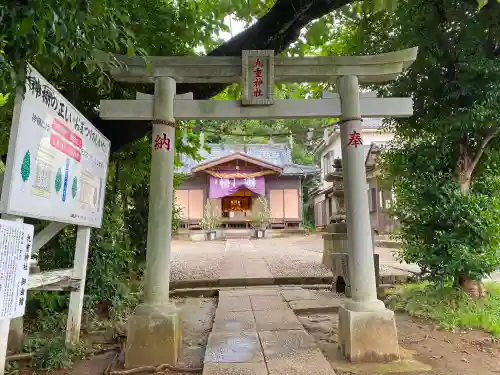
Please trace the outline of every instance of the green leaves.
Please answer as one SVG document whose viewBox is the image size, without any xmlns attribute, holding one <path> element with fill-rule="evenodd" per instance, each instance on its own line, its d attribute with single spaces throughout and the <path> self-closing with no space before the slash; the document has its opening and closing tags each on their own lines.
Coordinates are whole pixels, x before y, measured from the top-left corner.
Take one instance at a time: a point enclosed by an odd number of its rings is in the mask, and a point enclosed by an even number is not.
<svg viewBox="0 0 500 375">
<path fill-rule="evenodd" d="M 329 38 L 330 31 L 333 26 L 332 26 L 331 22 L 328 22 L 327 18 L 323 16 L 323 18 L 313 23 L 309 26 L 305 36 L 307 41 L 307 44 L 311 46 L 320 46 L 330 39 Z"/>
<path fill-rule="evenodd" d="M 10 95 L 11 94 L 1 94 L 0 92 L 0 107 L 5 105 L 7 102 Z"/>
<path fill-rule="evenodd" d="M 411 96 L 414 101 L 414 116 L 407 119 L 390 119 L 390 128 L 396 133 L 392 146 L 379 160 L 385 169 L 383 177 L 393 181 L 396 197 L 393 211 L 402 223 L 398 236 L 404 245 L 399 254 L 404 261 L 417 263 L 435 281 L 453 280 L 458 274 L 478 279 L 500 266 L 498 255 L 500 232 L 498 221 L 500 210 L 499 186 L 497 174 L 500 157 L 500 140 L 496 137 L 488 143 L 488 151 L 479 158 L 479 163 L 473 171 L 468 171 L 482 144 L 500 122 L 500 66 L 493 52 L 500 43 L 500 10 L 495 7 L 479 10 L 475 3 L 440 0 L 430 3 L 424 0 L 400 2 L 394 14 L 387 9 L 378 12 L 374 1 L 371 8 L 350 7 L 356 15 L 340 15 L 341 31 L 337 31 L 339 36 L 325 48 L 353 54 L 370 54 L 387 52 L 414 46 L 419 46 L 419 56 L 409 70 L 395 81 L 379 88 L 386 96 Z M 469 194 L 464 195 L 457 180 L 459 172 L 472 172 L 472 188 Z"/>
<path fill-rule="evenodd" d="M 18 26 L 16 33 L 17 36 L 24 36 L 29 34 L 33 31 L 34 20 L 33 16 L 30 16 L 23 19 L 22 20 Z"/>
<path fill-rule="evenodd" d="M 478 1 L 478 5 L 480 9 L 481 8 L 485 6 L 488 2 L 488 0 L 476 0 Z"/>
</svg>

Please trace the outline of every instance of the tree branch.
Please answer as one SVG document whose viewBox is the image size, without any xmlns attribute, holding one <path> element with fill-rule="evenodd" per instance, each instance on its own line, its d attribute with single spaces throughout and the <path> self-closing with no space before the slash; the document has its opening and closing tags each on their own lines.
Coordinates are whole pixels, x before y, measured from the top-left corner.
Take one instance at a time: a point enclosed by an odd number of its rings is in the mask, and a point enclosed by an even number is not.
<svg viewBox="0 0 500 375">
<path fill-rule="evenodd" d="M 482 140 L 468 169 L 469 169 L 468 173 L 472 174 L 474 171 L 480 159 L 486 150 L 488 146 L 489 143 L 499 134 L 500 130 L 500 128 L 496 127 L 492 127 L 490 128 L 489 128 L 485 136 Z"/>
<path fill-rule="evenodd" d="M 258 22 L 209 53 L 208 56 L 240 56 L 243 49 L 273 49 L 277 55 L 284 51 L 289 45 L 297 40 L 303 27 L 314 20 L 354 1 L 355 0 L 277 0 L 275 4 L 266 15 L 261 18 Z M 105 121 L 96 116 L 88 119 L 111 141 L 112 151 L 116 151 L 123 146 L 143 136 L 151 129 L 150 121 L 119 121 L 109 120 Z M 193 92 L 195 99 L 208 99 L 223 90 L 228 85 L 222 84 L 178 84 L 177 93 Z"/>
<path fill-rule="evenodd" d="M 485 39 L 485 53 L 488 58 L 495 58 L 500 56 L 500 47 L 498 44 L 498 17 L 500 13 L 500 5 L 499 1 L 494 1 L 492 0 L 487 3 L 480 11 L 484 28 L 487 29 L 487 35 Z"/>
</svg>

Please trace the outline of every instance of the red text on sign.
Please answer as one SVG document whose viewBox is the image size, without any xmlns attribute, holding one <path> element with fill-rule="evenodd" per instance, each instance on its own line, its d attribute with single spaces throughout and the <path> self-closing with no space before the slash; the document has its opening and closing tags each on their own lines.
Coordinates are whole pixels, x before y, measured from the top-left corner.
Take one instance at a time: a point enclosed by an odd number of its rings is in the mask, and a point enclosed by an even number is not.
<svg viewBox="0 0 500 375">
<path fill-rule="evenodd" d="M 83 145 L 82 140 L 82 138 L 80 137 L 63 123 L 63 122 L 55 118 L 54 117 L 52 125 L 52 128 L 55 132 L 59 134 L 64 138 L 72 143 L 77 147 L 81 149 Z"/>
<path fill-rule="evenodd" d="M 348 144 L 349 146 L 353 146 L 356 148 L 360 145 L 364 144 L 362 142 L 361 134 L 359 132 L 355 131 L 354 131 L 350 134 L 349 138 L 349 142 Z"/>
<path fill-rule="evenodd" d="M 168 138 L 167 137 L 166 133 L 162 133 L 162 135 L 157 135 L 154 142 L 154 149 L 155 151 L 159 151 L 163 149 L 167 150 L 165 151 L 170 151 L 170 139 Z"/>
<path fill-rule="evenodd" d="M 51 146 L 62 152 L 68 156 L 72 158 L 78 162 L 80 162 L 81 158 L 81 154 L 80 151 L 66 142 L 62 138 L 57 135 L 53 134 L 51 134 L 50 138 L 50 142 Z"/>
<path fill-rule="evenodd" d="M 261 86 L 263 83 L 263 75 L 262 75 L 264 64 L 257 57 L 254 67 L 253 72 L 254 70 L 255 75 L 253 83 L 253 96 L 255 97 L 259 97 L 263 96 L 263 92 L 261 88 Z"/>
</svg>

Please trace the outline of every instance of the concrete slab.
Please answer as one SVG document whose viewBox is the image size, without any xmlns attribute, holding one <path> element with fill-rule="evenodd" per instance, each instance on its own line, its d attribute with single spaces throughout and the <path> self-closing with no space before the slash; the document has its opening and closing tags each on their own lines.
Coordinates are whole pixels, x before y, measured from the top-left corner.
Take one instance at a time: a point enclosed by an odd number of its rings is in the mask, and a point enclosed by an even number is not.
<svg viewBox="0 0 500 375">
<path fill-rule="evenodd" d="M 244 277 L 246 271 L 242 268 L 238 268 L 230 266 L 223 268 L 219 274 L 219 278 L 228 278 L 232 277 L 235 278 L 239 278 Z"/>
<path fill-rule="evenodd" d="M 248 288 L 245 286 L 241 286 L 239 287 L 227 287 L 220 290 L 218 295 L 219 299 L 225 297 L 238 297 L 238 295 L 232 295 L 233 292 L 237 292 L 242 290 L 246 290 Z"/>
<path fill-rule="evenodd" d="M 251 305 L 249 296 L 230 297 L 224 296 L 220 296 L 218 302 L 218 309 L 234 312 L 243 311 L 252 311 L 252 307 Z"/>
<path fill-rule="evenodd" d="M 264 362 L 260 362 L 256 363 L 207 363 L 204 367 L 203 371 L 203 375 L 268 375 L 267 367 Z"/>
<path fill-rule="evenodd" d="M 337 312 L 340 306 L 346 302 L 349 298 L 342 298 L 328 299 L 324 297 L 320 297 L 319 299 L 311 299 L 290 301 L 289 303 L 290 309 L 291 307 L 295 313 L 336 312 Z"/>
<path fill-rule="evenodd" d="M 224 264 L 221 266 L 220 277 L 241 277 L 245 274 L 245 270 L 244 266 L 240 263 L 236 263 L 231 262 Z"/>
<path fill-rule="evenodd" d="M 254 311 L 255 320 L 256 322 L 258 332 L 264 331 L 285 330 L 302 330 L 303 327 L 292 310 L 286 309 L 282 309 L 278 310 Z"/>
<path fill-rule="evenodd" d="M 243 265 L 247 270 L 250 269 L 256 268 L 265 269 L 267 270 L 267 263 L 263 260 L 262 256 L 255 255 L 249 254 L 245 254 L 245 261 Z"/>
<path fill-rule="evenodd" d="M 315 342 L 312 336 L 308 334 L 305 330 L 285 330 L 281 331 L 263 331 L 258 334 L 263 348 L 266 361 L 274 359 L 293 357 L 297 351 L 307 350 L 316 348 Z"/>
<path fill-rule="evenodd" d="M 282 288 L 281 293 L 286 300 L 288 301 L 303 300 L 311 299 L 315 299 L 317 298 L 317 294 L 316 292 L 312 290 L 308 290 L 300 288 L 291 289 L 287 288 Z"/>
<path fill-rule="evenodd" d="M 252 295 L 259 296 L 279 296 L 279 289 L 276 285 L 275 287 L 267 287 L 249 288 L 236 290 L 229 292 L 227 292 L 227 296 L 254 296 Z"/>
<path fill-rule="evenodd" d="M 216 314 L 212 330 L 212 332 L 231 332 L 236 333 L 240 331 L 255 330 L 256 326 L 253 313 L 252 311 L 236 311 L 238 312 L 223 310 L 225 309 L 217 308 Z"/>
<path fill-rule="evenodd" d="M 209 337 L 205 354 L 204 364 L 211 363 L 247 363 L 264 362 L 264 357 L 261 348 L 260 342 L 256 332 L 248 331 L 243 331 L 241 332 L 212 332 Z"/>
<path fill-rule="evenodd" d="M 294 356 L 285 358 L 273 359 L 267 361 L 268 373 L 271 375 L 335 375 L 334 371 L 319 349 L 309 349 L 311 350 L 297 351 Z"/>
<path fill-rule="evenodd" d="M 251 306 L 254 311 L 276 310 L 285 309 L 289 309 L 287 302 L 283 301 L 283 297 L 279 296 L 250 296 Z"/>
</svg>

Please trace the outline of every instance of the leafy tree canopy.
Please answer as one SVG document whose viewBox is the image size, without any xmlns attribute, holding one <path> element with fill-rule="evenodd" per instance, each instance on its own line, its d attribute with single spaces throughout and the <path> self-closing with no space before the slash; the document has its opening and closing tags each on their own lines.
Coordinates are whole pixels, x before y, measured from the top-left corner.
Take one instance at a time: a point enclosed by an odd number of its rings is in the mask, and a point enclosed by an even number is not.
<svg viewBox="0 0 500 375">
<path fill-rule="evenodd" d="M 390 120 L 388 124 L 395 132 L 396 136 L 393 146 L 385 155 L 387 170 L 394 183 L 397 201 L 395 212 L 402 222 L 401 237 L 405 246 L 401 254 L 406 261 L 417 263 L 436 280 L 454 279 L 459 284 L 471 279 L 478 280 L 500 266 L 497 250 L 500 244 L 500 235 L 497 223 L 500 207 L 498 168 L 500 145 L 498 136 L 500 105 L 500 4 L 493 0 L 479 7 L 476 1 L 440 0 L 418 0 L 400 4 L 394 13 L 382 12 L 361 17 L 345 17 L 342 23 L 343 47 L 346 53 L 380 53 L 413 46 L 419 46 L 418 59 L 398 80 L 383 87 L 380 93 L 391 96 L 411 96 L 414 100 L 414 115 L 407 119 Z"/>
</svg>

